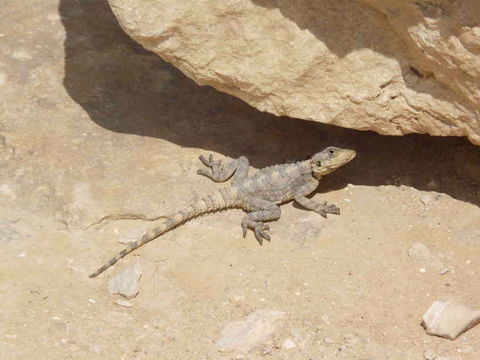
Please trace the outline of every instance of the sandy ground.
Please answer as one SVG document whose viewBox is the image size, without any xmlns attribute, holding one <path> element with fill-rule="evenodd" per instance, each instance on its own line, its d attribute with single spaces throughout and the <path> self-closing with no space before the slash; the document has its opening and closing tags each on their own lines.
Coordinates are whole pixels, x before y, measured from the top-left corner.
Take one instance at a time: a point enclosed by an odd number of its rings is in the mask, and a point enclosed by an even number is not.
<svg viewBox="0 0 480 360">
<path fill-rule="evenodd" d="M 480 209 L 480 150 L 463 139 L 420 136 L 388 137 L 262 114 L 236 99 L 206 87 L 200 87 L 158 57 L 143 50 L 122 32 L 104 1 L 44 0 L 29 1 L 4 0 L 0 9 L 0 333 L 0 359 L 241 359 L 422 359 L 427 348 L 449 359 L 478 359 L 480 355 L 480 325 L 453 341 L 427 335 L 419 323 L 423 314 L 434 300 L 454 299 L 480 309 Z M 198 155 L 208 153 L 234 158 L 246 154 L 254 168 L 306 157 L 329 145 L 347 146 L 358 151 L 355 161 L 324 179 L 314 198 L 336 203 L 343 213 L 326 219 L 288 203 L 282 209 L 282 220 L 272 224 L 272 242 L 260 247 L 251 233 L 243 240 L 240 225 L 242 211 L 234 210 L 198 218 L 142 248 L 96 279 L 86 276 L 124 246 L 117 240 L 140 233 L 154 224 L 148 218 L 168 214 L 219 185 L 197 175 Z M 285 311 L 286 315 L 272 338 L 245 354 L 217 352 L 215 345 L 225 324 L 240 320 L 259 309 Z M 130 309 L 114 304 L 119 297 L 107 293 L 108 280 L 123 267 L 140 261 L 143 273 L 139 293 Z M 407 250 L 416 242 L 422 242 L 444 262 L 449 271 L 444 276 L 408 256 Z M 282 346 L 287 339 L 296 345 L 288 350 Z"/>
</svg>

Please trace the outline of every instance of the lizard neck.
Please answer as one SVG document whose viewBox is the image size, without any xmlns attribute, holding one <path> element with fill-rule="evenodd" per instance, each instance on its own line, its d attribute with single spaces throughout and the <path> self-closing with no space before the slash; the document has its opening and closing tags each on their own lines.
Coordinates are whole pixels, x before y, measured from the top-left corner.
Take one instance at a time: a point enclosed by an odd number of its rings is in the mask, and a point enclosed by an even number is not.
<svg viewBox="0 0 480 360">
<path fill-rule="evenodd" d="M 309 175 L 313 177 L 313 174 L 310 160 L 306 160 L 299 163 L 298 164 L 300 171 L 301 174 L 304 175 Z"/>
</svg>

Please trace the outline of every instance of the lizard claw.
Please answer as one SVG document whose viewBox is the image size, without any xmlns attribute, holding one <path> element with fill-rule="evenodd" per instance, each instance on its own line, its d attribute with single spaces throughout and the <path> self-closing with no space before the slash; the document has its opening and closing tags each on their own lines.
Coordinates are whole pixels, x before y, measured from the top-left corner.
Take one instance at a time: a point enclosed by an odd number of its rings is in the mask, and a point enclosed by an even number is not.
<svg viewBox="0 0 480 360">
<path fill-rule="evenodd" d="M 320 215 L 325 218 L 327 218 L 327 213 L 324 208 L 321 208 L 315 211 Z"/>
<path fill-rule="evenodd" d="M 242 224 L 243 238 L 245 238 L 247 233 L 248 226 L 246 224 Z"/>
<path fill-rule="evenodd" d="M 200 154 L 199 159 L 205 166 L 209 166 L 209 162 L 202 154 L 201 156 Z"/>
<path fill-rule="evenodd" d="M 325 206 L 325 212 L 328 213 L 333 214 L 340 215 L 340 210 L 337 206 L 333 204 L 330 204 Z"/>
<path fill-rule="evenodd" d="M 268 232 L 270 229 L 270 227 L 268 225 L 264 224 L 259 224 L 255 226 L 254 230 L 255 236 L 260 245 L 264 244 L 263 243 L 263 239 L 268 240 L 266 241 L 271 241 L 271 238 Z"/>
<path fill-rule="evenodd" d="M 197 169 L 197 174 L 202 175 L 209 177 L 211 177 L 211 174 L 207 171 L 203 169 L 199 169 L 198 171 Z"/>
<path fill-rule="evenodd" d="M 270 242 L 271 241 L 271 237 L 266 231 L 262 231 L 261 233 L 260 231 L 260 235 L 265 239 Z"/>
</svg>

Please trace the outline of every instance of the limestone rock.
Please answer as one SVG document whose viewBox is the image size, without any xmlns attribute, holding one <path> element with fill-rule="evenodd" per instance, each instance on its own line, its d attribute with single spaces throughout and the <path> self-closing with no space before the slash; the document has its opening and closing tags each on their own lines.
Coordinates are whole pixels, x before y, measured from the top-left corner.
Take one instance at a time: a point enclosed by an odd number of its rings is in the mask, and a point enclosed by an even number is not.
<svg viewBox="0 0 480 360">
<path fill-rule="evenodd" d="M 227 324 L 221 332 L 221 337 L 216 343 L 215 348 L 220 352 L 236 350 L 242 352 L 247 352 L 255 346 L 264 343 L 274 332 L 279 320 L 285 316 L 285 313 L 281 311 L 263 310 L 258 310 L 242 321 L 238 321 Z"/>
<path fill-rule="evenodd" d="M 128 299 L 135 297 L 139 291 L 139 287 L 138 282 L 142 274 L 140 263 L 136 263 L 136 264 L 128 267 L 123 270 L 115 275 L 109 282 L 108 291 L 112 294 L 119 294 Z"/>
<path fill-rule="evenodd" d="M 463 305 L 452 302 L 435 301 L 430 307 L 424 315 L 422 319 L 422 325 L 428 334 L 446 338 L 453 340 L 455 339 L 464 332 L 478 324 L 480 321 L 480 311 L 471 309 Z"/>
<path fill-rule="evenodd" d="M 133 39 L 173 64 L 199 84 L 212 86 L 219 90 L 236 96 L 262 111 L 363 130 L 373 130 L 382 134 L 400 135 L 415 132 L 436 135 L 468 136 L 473 143 L 480 145 L 480 28 L 477 15 L 480 11 L 480 2 L 475 0 L 435 2 L 418 1 L 374 0 L 277 1 L 269 0 L 201 0 L 193 2 L 186 0 L 108 0 L 122 27 Z"/>
</svg>

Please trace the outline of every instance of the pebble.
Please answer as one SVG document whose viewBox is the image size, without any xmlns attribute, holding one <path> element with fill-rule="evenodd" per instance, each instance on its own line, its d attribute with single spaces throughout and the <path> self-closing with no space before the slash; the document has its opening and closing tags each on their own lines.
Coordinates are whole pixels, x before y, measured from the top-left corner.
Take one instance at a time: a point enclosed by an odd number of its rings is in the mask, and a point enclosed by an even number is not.
<svg viewBox="0 0 480 360">
<path fill-rule="evenodd" d="M 447 302 L 438 301 L 434 302 L 423 316 L 421 325 L 423 326 L 427 334 L 447 338 L 453 340 L 455 339 L 464 332 L 478 324 L 480 321 L 480 311 L 471 309 L 464 305 L 450 301 Z"/>
<path fill-rule="evenodd" d="M 115 303 L 117 305 L 125 307 L 132 307 L 133 305 L 132 303 L 126 300 L 116 300 Z"/>
<path fill-rule="evenodd" d="M 429 349 L 425 350 L 424 354 L 424 358 L 427 360 L 434 360 L 436 358 L 436 354 L 433 350 Z"/>
<path fill-rule="evenodd" d="M 295 341 L 294 343 L 291 339 L 286 339 L 283 344 L 283 348 L 287 350 L 291 349 L 296 347 Z"/>
<path fill-rule="evenodd" d="M 325 337 L 324 340 L 325 343 L 328 344 L 332 344 L 334 343 L 334 339 L 330 337 Z"/>
<path fill-rule="evenodd" d="M 135 297 L 139 291 L 139 281 L 141 277 L 142 273 L 140 262 L 135 264 L 124 269 L 118 273 L 111 279 L 109 283 L 108 288 L 109 293 L 114 294 L 118 294 L 128 299 Z"/>
<path fill-rule="evenodd" d="M 215 345 L 216 350 L 222 352 L 235 350 L 246 353 L 256 345 L 265 343 L 271 336 L 274 332 L 280 320 L 285 317 L 286 313 L 281 311 L 267 310 L 257 310 L 244 320 L 228 323 L 221 332 L 221 337 L 217 341 Z"/>
</svg>

